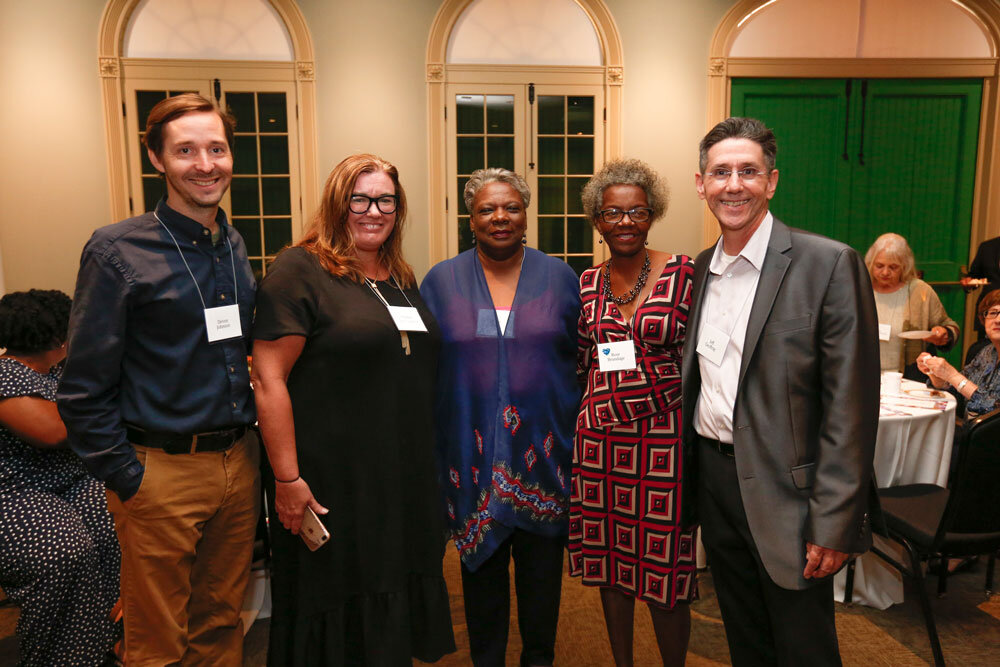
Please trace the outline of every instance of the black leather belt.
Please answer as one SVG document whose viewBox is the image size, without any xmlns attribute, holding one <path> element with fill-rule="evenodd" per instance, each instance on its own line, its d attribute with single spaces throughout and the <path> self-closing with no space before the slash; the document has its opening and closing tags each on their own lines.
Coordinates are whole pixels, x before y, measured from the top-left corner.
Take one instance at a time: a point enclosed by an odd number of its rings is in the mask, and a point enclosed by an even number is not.
<svg viewBox="0 0 1000 667">
<path fill-rule="evenodd" d="M 135 444 L 161 449 L 170 454 L 191 454 L 199 452 L 216 451 L 223 451 L 229 448 L 243 436 L 246 430 L 246 426 L 241 426 L 217 431 L 193 434 L 184 434 L 148 431 L 132 426 L 127 426 L 127 436 L 129 441 Z"/>
<path fill-rule="evenodd" d="M 728 457 L 735 458 L 735 452 L 734 445 L 729 443 L 725 443 L 715 439 L 711 439 L 700 435 L 698 437 L 701 442 L 711 448 Z"/>
</svg>

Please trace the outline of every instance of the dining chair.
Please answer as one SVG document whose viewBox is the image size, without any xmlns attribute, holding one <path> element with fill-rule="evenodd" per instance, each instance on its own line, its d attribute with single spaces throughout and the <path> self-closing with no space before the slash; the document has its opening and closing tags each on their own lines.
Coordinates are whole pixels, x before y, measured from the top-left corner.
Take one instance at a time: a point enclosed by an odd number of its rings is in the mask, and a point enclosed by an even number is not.
<svg viewBox="0 0 1000 667">
<path fill-rule="evenodd" d="M 909 563 L 905 565 L 877 547 L 872 551 L 906 577 L 913 578 L 919 597 L 936 666 L 945 664 L 925 582 L 923 564 L 933 557 L 939 558 L 942 564 L 938 590 L 943 593 L 948 558 L 991 554 L 1000 549 L 1000 485 L 995 482 L 1000 469 L 1000 408 L 968 422 L 955 439 L 957 456 L 950 487 L 944 488 L 931 484 L 912 484 L 878 489 L 889 538 L 903 546 L 909 556 Z"/>
</svg>

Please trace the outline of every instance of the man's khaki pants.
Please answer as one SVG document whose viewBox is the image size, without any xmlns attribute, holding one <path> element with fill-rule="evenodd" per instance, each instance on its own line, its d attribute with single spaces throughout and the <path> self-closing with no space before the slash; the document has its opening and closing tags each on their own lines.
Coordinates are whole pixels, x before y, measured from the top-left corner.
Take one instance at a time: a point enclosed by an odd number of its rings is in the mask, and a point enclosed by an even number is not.
<svg viewBox="0 0 1000 667">
<path fill-rule="evenodd" d="M 121 547 L 121 590 L 125 627 L 125 663 L 130 667 L 176 665 L 242 666 L 243 626 L 240 613 L 247 586 L 260 499 L 259 446 L 256 435 L 250 431 L 227 451 L 172 455 L 156 448 L 134 445 L 145 471 L 139 491 L 124 504 L 111 492 L 106 493 Z"/>
</svg>

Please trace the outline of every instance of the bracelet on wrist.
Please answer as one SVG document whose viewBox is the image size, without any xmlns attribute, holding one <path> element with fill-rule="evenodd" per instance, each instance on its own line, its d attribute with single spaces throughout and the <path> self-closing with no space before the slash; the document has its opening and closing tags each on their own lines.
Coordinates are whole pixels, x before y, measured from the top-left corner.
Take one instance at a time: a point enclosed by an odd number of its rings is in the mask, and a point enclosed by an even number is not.
<svg viewBox="0 0 1000 667">
<path fill-rule="evenodd" d="M 294 479 L 286 480 L 279 479 L 275 476 L 275 482 L 288 484 L 293 483 L 301 479 L 301 475 L 297 475 Z"/>
<path fill-rule="evenodd" d="M 956 385 L 956 389 L 957 391 L 961 392 L 965 385 L 968 384 L 969 380 L 967 378 L 963 378 L 960 383 Z"/>
</svg>

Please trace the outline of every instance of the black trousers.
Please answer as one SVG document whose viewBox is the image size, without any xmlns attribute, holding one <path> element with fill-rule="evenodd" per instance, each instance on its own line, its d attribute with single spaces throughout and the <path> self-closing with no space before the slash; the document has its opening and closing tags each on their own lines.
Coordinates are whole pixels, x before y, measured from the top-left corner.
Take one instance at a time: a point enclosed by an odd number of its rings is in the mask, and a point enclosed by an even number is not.
<svg viewBox="0 0 1000 667">
<path fill-rule="evenodd" d="M 465 565 L 461 565 L 465 611 L 473 664 L 477 667 L 504 667 L 510 617 L 509 563 L 513 552 L 519 628 L 522 640 L 521 665 L 551 665 L 553 661 L 560 599 L 566 537 L 542 537 L 516 528 L 513 534 L 501 544 L 497 551 L 474 572 L 470 572 Z"/>
<path fill-rule="evenodd" d="M 835 626 L 832 575 L 807 589 L 791 590 L 780 587 L 768 575 L 762 564 L 748 525 L 738 482 L 735 460 L 704 444 L 699 444 L 699 479 L 698 498 L 703 540 L 725 627 L 733 666 L 737 667 L 770 665 L 793 666 L 841 665 Z M 804 544 L 789 546 L 806 550 Z"/>
</svg>

